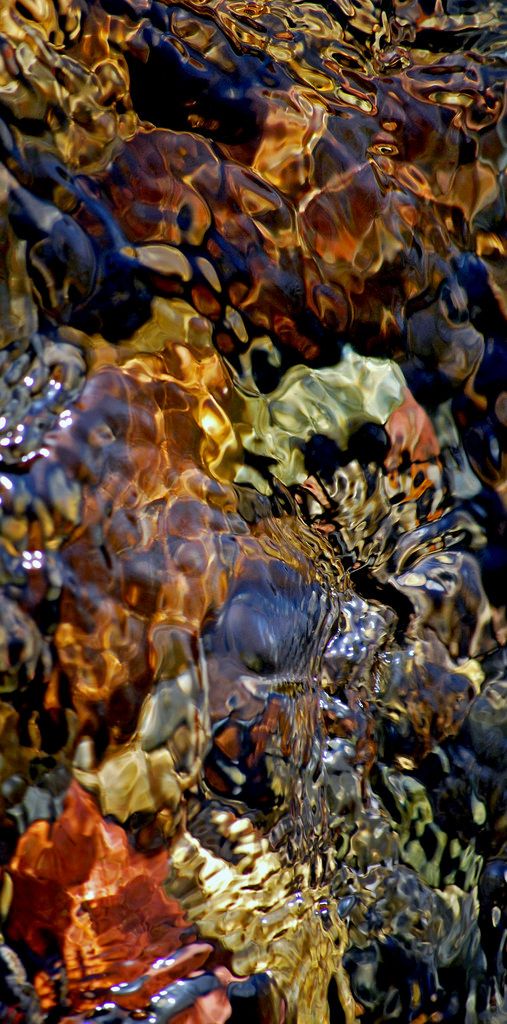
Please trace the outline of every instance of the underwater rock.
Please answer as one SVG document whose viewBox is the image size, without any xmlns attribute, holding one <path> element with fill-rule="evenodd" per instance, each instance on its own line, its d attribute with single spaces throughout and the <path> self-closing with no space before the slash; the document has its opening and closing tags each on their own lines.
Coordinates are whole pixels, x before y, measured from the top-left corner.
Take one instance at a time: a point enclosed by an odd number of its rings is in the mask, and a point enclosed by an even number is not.
<svg viewBox="0 0 507 1024">
<path fill-rule="evenodd" d="M 505 1016 L 507 901 L 505 518 L 507 402 L 505 231 L 506 11 L 501 3 L 352 0 L 279 4 L 273 0 L 6 0 L 0 14 L 0 1018 L 9 1022 L 241 1024 L 380 1024 L 388 1020 L 493 1024 Z"/>
</svg>

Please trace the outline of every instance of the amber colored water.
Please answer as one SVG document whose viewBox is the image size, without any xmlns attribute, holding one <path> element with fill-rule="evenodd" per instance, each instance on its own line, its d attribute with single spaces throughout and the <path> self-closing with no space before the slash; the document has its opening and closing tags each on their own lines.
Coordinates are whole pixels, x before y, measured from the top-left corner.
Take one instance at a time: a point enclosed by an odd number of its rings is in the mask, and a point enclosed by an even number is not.
<svg viewBox="0 0 507 1024">
<path fill-rule="evenodd" d="M 507 726 L 506 621 L 507 373 L 506 165 L 507 6 L 500 0 L 187 0 L 2 0 L 0 24 L 0 1020 L 12 1024 L 148 1021 L 152 1024 L 495 1024 L 507 1020 L 505 943 L 507 927 Z"/>
</svg>

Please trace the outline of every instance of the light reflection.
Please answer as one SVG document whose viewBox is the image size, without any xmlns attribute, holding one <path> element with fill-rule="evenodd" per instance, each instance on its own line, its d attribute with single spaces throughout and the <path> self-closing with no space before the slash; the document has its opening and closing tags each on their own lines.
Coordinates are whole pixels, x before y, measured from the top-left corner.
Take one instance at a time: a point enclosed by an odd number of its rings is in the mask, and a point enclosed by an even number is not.
<svg viewBox="0 0 507 1024">
<path fill-rule="evenodd" d="M 2 141 L 1 414 L 0 632 L 1 844 L 5 861 L 0 901 L 8 1015 L 38 1019 L 94 1020 L 96 1010 L 159 1024 L 186 999 L 185 1024 L 219 1024 L 248 1012 L 272 1024 L 347 1021 L 486 1019 L 503 985 L 503 741 L 505 610 L 505 275 L 502 263 L 505 76 L 498 49 L 507 28 L 503 6 L 490 0 L 476 11 L 430 0 L 382 8 L 368 0 L 327 4 L 103 1 L 0 4 Z"/>
</svg>

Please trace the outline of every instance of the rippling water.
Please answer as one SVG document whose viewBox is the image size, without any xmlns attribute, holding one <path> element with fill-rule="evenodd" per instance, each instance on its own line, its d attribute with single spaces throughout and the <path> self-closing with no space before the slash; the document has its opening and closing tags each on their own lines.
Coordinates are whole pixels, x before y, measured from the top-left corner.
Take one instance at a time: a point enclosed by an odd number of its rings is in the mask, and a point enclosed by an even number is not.
<svg viewBox="0 0 507 1024">
<path fill-rule="evenodd" d="M 0 7 L 0 679 L 0 968 L 0 1019 L 11 1024 L 148 1021 L 152 1024 L 431 1024 L 505 1021 L 507 901 L 506 498 L 507 377 L 506 158 L 507 6 L 500 0 L 323 0 L 319 3 L 261 0 L 4 0 Z"/>
</svg>

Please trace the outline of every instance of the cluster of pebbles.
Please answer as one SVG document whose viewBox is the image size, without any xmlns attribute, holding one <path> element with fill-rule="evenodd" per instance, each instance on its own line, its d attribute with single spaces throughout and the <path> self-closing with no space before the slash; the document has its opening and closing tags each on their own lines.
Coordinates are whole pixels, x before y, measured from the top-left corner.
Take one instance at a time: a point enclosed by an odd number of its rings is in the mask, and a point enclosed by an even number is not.
<svg viewBox="0 0 507 1024">
<path fill-rule="evenodd" d="M 506 1019 L 507 845 L 506 469 L 507 463 L 506 8 L 499 0 L 4 0 L 0 12 L 0 1018 L 8 1024 L 170 1024 L 384 1024 L 492 1024 Z"/>
</svg>

